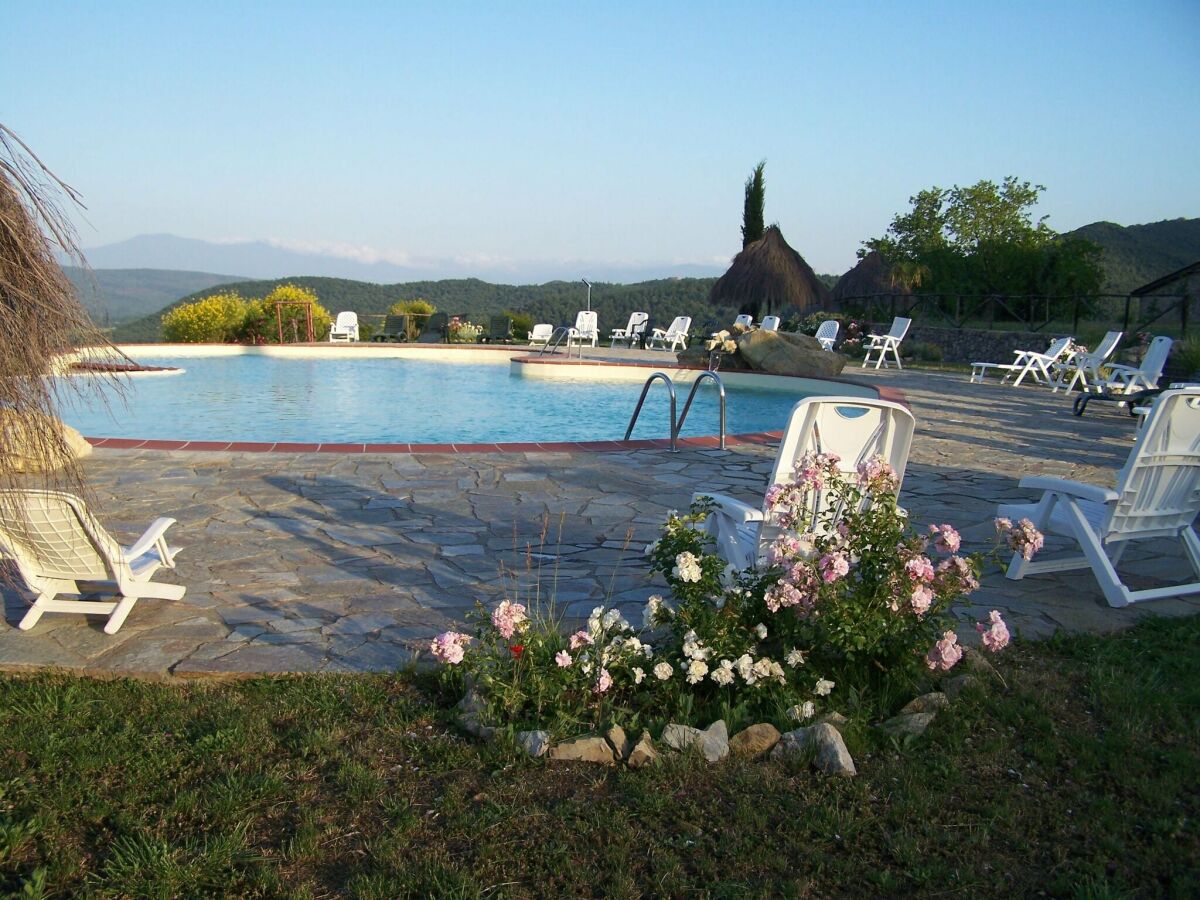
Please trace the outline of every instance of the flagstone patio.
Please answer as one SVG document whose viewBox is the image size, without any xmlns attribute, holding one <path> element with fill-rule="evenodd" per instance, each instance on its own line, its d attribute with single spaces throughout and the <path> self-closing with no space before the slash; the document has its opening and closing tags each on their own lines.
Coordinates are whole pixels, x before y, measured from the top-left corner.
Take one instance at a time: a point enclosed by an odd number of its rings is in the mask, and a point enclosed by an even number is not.
<svg viewBox="0 0 1200 900">
<path fill-rule="evenodd" d="M 195 677 L 272 672 L 349 672 L 393 669 L 406 665 L 434 634 L 460 621 L 473 605 L 516 596 L 528 603 L 536 595 L 573 619 L 601 603 L 616 603 L 635 615 L 653 591 L 642 554 L 670 510 L 686 508 L 694 489 L 707 488 L 760 502 L 775 448 L 741 444 L 726 451 L 712 449 L 440 454 L 379 454 L 179 452 L 98 449 L 85 465 L 102 520 L 118 537 L 133 537 L 158 514 L 177 517 L 171 541 L 182 548 L 177 571 L 163 576 L 189 587 L 182 602 L 141 601 L 117 635 L 104 635 L 101 618 L 47 613 L 29 633 L 15 629 L 28 604 L 5 587 L 6 626 L 0 627 L 0 668 L 56 667 L 95 673 Z M 902 496 L 914 523 L 949 522 L 963 530 L 968 550 L 989 549 L 996 503 L 1034 498 L 1016 486 L 1020 476 L 1037 472 L 1109 485 L 1132 445 L 1133 421 L 1109 404 L 1092 404 L 1084 418 L 1071 416 L 1069 399 L 1042 388 L 969 384 L 965 374 L 850 370 L 844 374 L 905 392 L 919 423 Z M 1087 570 L 1012 582 L 992 568 L 969 608 L 955 609 L 965 631 L 991 608 L 1001 609 L 1016 635 L 1042 639 L 1057 630 L 1097 632 L 1124 627 L 1144 615 L 1186 615 L 1200 611 L 1200 600 L 1169 599 L 1122 610 L 1110 609 Z M 1125 565 L 1134 586 L 1183 577 L 1187 563 L 1175 549 L 1160 544 Z"/>
</svg>

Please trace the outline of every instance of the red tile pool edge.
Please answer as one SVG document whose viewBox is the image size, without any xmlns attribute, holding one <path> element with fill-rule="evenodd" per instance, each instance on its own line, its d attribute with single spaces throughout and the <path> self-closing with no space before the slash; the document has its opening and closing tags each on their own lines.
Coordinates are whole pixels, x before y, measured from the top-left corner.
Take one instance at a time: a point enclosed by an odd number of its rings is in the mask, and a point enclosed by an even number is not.
<svg viewBox="0 0 1200 900">
<path fill-rule="evenodd" d="M 638 439 L 626 441 L 609 440 L 564 442 L 462 443 L 348 443 L 242 442 L 156 440 L 93 437 L 85 437 L 89 443 L 97 448 L 172 451 L 213 451 L 259 453 L 426 453 L 432 454 L 542 452 L 616 452 L 644 449 L 667 449 L 671 445 L 668 439 Z M 782 435 L 780 431 L 727 435 L 726 446 L 770 444 L 778 442 Z M 694 449 L 713 449 L 719 446 L 718 436 L 679 437 L 678 447 Z M 875 386 L 879 399 L 908 405 L 904 392 L 885 386 Z"/>
</svg>

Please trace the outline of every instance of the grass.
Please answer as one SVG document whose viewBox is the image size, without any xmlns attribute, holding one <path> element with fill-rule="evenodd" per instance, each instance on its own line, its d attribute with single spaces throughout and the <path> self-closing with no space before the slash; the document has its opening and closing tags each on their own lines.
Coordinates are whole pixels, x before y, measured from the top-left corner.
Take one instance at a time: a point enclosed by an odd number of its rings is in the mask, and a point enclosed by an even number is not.
<svg viewBox="0 0 1200 900">
<path fill-rule="evenodd" d="M 449 728 L 418 676 L 304 677 L 186 685 L 91 680 L 53 674 L 0 679 L 0 890 L 19 896 L 643 896 L 888 896 L 907 895 L 1196 896 L 1200 891 L 1196 821 L 1200 806 L 1200 618 L 1149 621 L 1119 636 L 1074 638 L 1010 648 L 999 665 L 1007 685 L 967 695 L 920 739 L 859 754 L 857 780 L 828 780 L 799 762 L 727 762 L 713 768 L 686 756 L 637 772 L 522 759 L 503 747 L 476 745 Z"/>
</svg>

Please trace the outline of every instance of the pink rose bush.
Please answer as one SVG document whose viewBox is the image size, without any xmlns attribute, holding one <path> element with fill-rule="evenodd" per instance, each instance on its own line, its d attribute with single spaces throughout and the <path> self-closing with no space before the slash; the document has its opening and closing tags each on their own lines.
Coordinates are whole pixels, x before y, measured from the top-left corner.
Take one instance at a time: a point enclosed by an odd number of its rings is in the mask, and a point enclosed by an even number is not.
<svg viewBox="0 0 1200 900">
<path fill-rule="evenodd" d="M 1034 525 L 1030 519 L 1024 518 L 1014 525 L 1009 519 L 1001 517 L 995 520 L 996 531 L 1000 537 L 1014 553 L 1020 554 L 1026 561 L 1031 560 L 1035 554 L 1044 547 L 1044 536 Z"/>
</svg>

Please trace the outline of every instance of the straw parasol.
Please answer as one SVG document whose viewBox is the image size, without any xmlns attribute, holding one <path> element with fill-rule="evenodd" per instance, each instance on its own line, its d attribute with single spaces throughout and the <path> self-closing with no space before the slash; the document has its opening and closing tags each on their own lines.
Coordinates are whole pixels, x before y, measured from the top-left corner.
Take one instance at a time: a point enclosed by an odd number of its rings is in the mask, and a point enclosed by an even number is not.
<svg viewBox="0 0 1200 900">
<path fill-rule="evenodd" d="M 839 279 L 832 291 L 832 299 L 836 304 L 849 297 L 868 296 L 878 294 L 907 294 L 911 292 L 903 283 L 893 277 L 893 268 L 878 251 L 871 251 Z"/>
<path fill-rule="evenodd" d="M 728 270 L 713 286 L 709 299 L 713 305 L 736 307 L 752 314 L 757 318 L 762 311 L 768 313 L 792 307 L 802 310 L 826 307 L 829 300 L 829 291 L 798 252 L 789 246 L 777 225 L 768 227 L 761 239 L 750 244 L 737 254 Z"/>
</svg>

